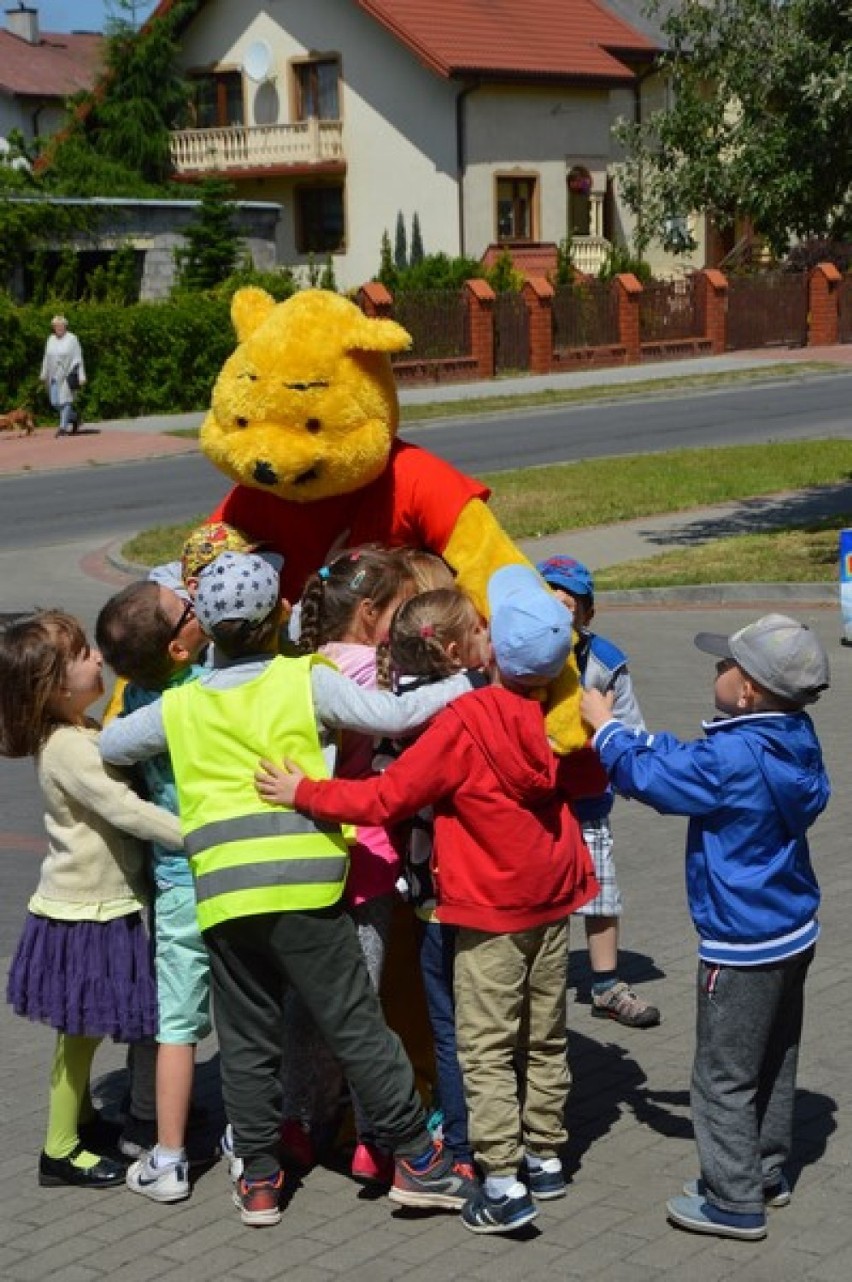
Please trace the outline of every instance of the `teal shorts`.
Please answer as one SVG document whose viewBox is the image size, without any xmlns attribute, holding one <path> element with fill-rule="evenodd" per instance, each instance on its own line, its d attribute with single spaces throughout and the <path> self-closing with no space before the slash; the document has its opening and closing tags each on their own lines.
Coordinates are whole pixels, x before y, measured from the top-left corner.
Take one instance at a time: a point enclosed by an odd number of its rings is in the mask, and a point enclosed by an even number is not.
<svg viewBox="0 0 852 1282">
<path fill-rule="evenodd" d="M 157 888 L 154 916 L 155 970 L 157 986 L 159 1019 L 157 1042 L 182 1045 L 198 1043 L 211 1032 L 209 966 L 207 953 L 198 925 L 194 886 Z"/>
</svg>

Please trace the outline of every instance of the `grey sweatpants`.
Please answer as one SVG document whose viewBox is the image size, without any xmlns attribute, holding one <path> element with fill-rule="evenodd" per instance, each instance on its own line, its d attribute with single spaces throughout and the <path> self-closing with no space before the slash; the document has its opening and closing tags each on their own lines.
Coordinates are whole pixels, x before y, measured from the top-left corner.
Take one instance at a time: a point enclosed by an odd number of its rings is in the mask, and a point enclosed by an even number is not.
<svg viewBox="0 0 852 1282">
<path fill-rule="evenodd" d="M 284 1036 L 284 1000 L 290 987 L 296 990 L 374 1122 L 377 1137 L 385 1147 L 403 1156 L 423 1153 L 431 1143 L 423 1107 L 415 1088 L 413 1071 L 397 1036 L 385 1024 L 378 996 L 372 986 L 351 918 L 338 905 L 324 910 L 286 912 L 235 919 L 211 927 L 204 936 L 210 955 L 212 990 L 220 1048 L 222 1087 L 226 1113 L 233 1126 L 236 1156 L 244 1158 L 247 1178 L 269 1178 L 279 1170 L 278 1148 L 281 1113 L 281 1052 Z"/>
<path fill-rule="evenodd" d="M 693 1124 L 707 1200 L 722 1210 L 745 1213 L 763 1213 L 763 1190 L 777 1184 L 791 1150 L 795 1085 L 803 1014 L 804 982 L 814 952 L 812 948 L 777 964 L 753 967 L 728 967 L 699 962 L 697 981 L 696 1047 L 691 1088 Z"/>
</svg>

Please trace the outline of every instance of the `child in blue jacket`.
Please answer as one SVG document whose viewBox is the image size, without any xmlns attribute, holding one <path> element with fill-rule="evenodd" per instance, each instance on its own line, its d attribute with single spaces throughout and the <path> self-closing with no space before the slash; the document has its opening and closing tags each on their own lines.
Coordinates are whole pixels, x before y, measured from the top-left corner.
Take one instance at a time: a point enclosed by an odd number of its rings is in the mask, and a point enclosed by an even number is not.
<svg viewBox="0 0 852 1282">
<path fill-rule="evenodd" d="M 829 802 L 830 788 L 814 726 L 804 709 L 829 685 L 828 659 L 818 638 L 805 626 L 786 616 L 771 613 L 729 636 L 701 632 L 694 640 L 699 649 L 717 656 L 715 704 L 722 717 L 704 725 L 705 739 L 684 743 L 670 735 L 631 730 L 611 717 L 611 698 L 589 688 L 583 692 L 582 713 L 595 732 L 593 742 L 618 792 L 648 803 L 661 813 L 688 815 L 686 870 L 689 909 L 699 935 L 696 1047 L 691 1087 L 692 1114 L 702 1174 L 666 1205 L 670 1221 L 690 1231 L 751 1240 L 766 1236 L 765 1205 L 786 1205 L 791 1193 L 782 1168 L 791 1151 L 794 1096 L 805 979 L 819 931 L 817 916 L 820 895 L 805 834 Z"/>
<path fill-rule="evenodd" d="M 584 920 L 591 973 L 591 1009 L 593 1016 L 610 1019 L 629 1027 L 650 1028 L 660 1024 L 660 1009 L 644 1000 L 618 974 L 619 931 L 622 903 L 613 854 L 613 834 L 610 816 L 615 798 L 611 785 L 600 797 L 579 799 L 573 805 L 582 827 L 583 837 L 591 853 L 600 892 L 577 912 Z M 538 563 L 536 569 L 557 597 L 571 610 L 578 639 L 574 649 L 582 685 L 613 694 L 612 715 L 629 728 L 644 730 L 644 722 L 628 668 L 628 657 L 615 643 L 590 628 L 595 615 L 594 584 L 592 572 L 582 563 L 568 555 L 556 555 Z"/>
</svg>

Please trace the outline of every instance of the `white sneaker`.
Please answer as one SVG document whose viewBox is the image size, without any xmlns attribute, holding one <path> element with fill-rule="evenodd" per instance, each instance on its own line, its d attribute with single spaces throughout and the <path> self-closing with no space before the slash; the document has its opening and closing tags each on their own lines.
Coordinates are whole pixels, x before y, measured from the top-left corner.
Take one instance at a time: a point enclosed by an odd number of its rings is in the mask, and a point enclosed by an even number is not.
<svg viewBox="0 0 852 1282">
<path fill-rule="evenodd" d="M 127 1187 L 132 1191 L 143 1195 L 156 1202 L 171 1203 L 186 1199 L 190 1196 L 190 1187 L 188 1175 L 188 1164 L 185 1159 L 162 1166 L 155 1165 L 156 1148 L 131 1164 L 126 1173 Z"/>
<path fill-rule="evenodd" d="M 235 1155 L 233 1139 L 233 1127 L 228 1123 L 220 1139 L 219 1146 L 221 1154 L 227 1163 L 231 1182 L 236 1185 L 244 1173 L 244 1160 Z"/>
</svg>

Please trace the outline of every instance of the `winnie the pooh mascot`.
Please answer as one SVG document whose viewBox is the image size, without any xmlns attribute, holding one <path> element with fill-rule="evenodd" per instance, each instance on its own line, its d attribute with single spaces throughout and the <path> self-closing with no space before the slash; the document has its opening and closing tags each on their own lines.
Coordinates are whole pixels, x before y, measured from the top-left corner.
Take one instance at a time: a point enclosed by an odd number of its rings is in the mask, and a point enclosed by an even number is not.
<svg viewBox="0 0 852 1282">
<path fill-rule="evenodd" d="M 231 312 L 239 343 L 217 377 L 210 410 L 201 429 L 201 448 L 212 463 L 236 483 L 210 518 L 227 522 L 284 556 L 281 593 L 292 602 L 298 600 L 307 577 L 321 567 L 334 549 L 373 542 L 390 546 L 411 545 L 442 555 L 484 616 L 487 612 L 486 584 L 496 568 L 509 563 L 528 563 L 487 508 L 488 489 L 422 448 L 398 439 L 399 407 L 389 354 L 408 348 L 411 336 L 393 320 L 368 318 L 351 301 L 329 291 L 306 290 L 277 305 L 265 291 L 252 287 L 236 292 Z M 582 745 L 586 737 L 580 721 L 577 671 L 572 662 L 551 689 L 547 728 L 556 749 L 564 753 Z"/>
</svg>

